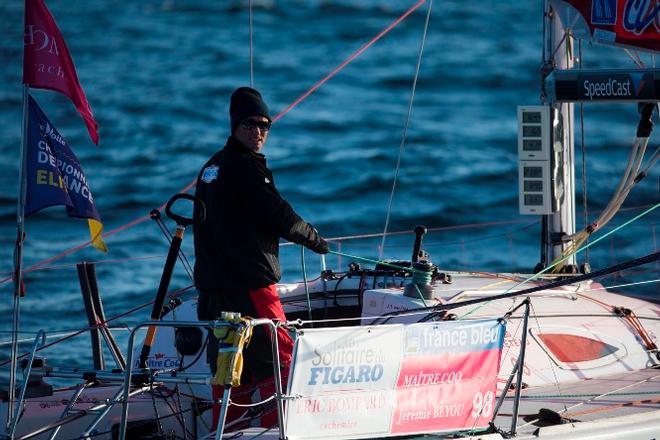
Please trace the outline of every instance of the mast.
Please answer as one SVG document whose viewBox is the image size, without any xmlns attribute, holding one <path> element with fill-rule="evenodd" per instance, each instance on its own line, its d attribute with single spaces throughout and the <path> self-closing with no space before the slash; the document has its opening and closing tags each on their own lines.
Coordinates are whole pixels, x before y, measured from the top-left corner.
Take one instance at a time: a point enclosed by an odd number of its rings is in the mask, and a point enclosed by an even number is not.
<svg viewBox="0 0 660 440">
<path fill-rule="evenodd" d="M 552 171 L 556 201 L 558 207 L 557 211 L 545 216 L 543 223 L 542 242 L 542 261 L 546 265 L 551 261 L 560 256 L 565 246 L 561 241 L 561 236 L 575 233 L 575 184 L 574 161 L 574 103 L 557 103 L 553 105 L 551 130 L 553 150 Z M 555 2 L 551 0 L 544 0 L 544 39 L 542 75 L 543 79 L 554 69 L 573 69 L 574 62 L 572 51 L 573 42 L 570 32 L 555 11 Z M 576 265 L 575 257 L 571 256 L 566 262 L 567 265 Z M 541 97 L 547 105 L 545 88 Z"/>
<path fill-rule="evenodd" d="M 8 395 L 8 404 L 7 431 L 11 425 L 12 427 L 13 419 L 19 416 L 19 414 L 14 407 L 15 399 L 16 380 L 18 360 L 18 337 L 20 326 L 20 298 L 22 294 L 22 286 L 23 282 L 22 271 L 22 267 L 24 235 L 24 216 L 26 199 L 27 183 L 26 181 L 27 177 L 25 172 L 27 152 L 27 129 L 28 107 L 29 86 L 23 84 L 23 110 L 22 125 L 21 148 L 21 159 L 19 171 L 19 192 L 17 202 L 17 235 L 14 253 L 14 284 L 13 295 L 10 369 Z M 13 433 L 10 431 L 10 437 L 13 438 Z"/>
</svg>

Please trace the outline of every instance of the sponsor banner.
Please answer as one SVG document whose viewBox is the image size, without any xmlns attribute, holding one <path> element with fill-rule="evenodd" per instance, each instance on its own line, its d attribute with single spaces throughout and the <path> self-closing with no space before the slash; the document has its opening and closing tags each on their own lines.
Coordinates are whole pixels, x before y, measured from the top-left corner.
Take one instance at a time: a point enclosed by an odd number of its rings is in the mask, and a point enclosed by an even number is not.
<svg viewBox="0 0 660 440">
<path fill-rule="evenodd" d="M 650 69 L 630 70 L 585 70 L 579 71 L 574 70 L 562 71 L 554 71 L 546 80 L 546 84 L 553 101 L 564 102 L 654 102 L 660 100 L 660 91 L 655 83 L 660 81 L 660 76 Z"/>
<path fill-rule="evenodd" d="M 495 402 L 495 386 L 484 386 L 484 380 L 465 380 L 453 383 L 397 389 L 396 409 L 392 421 L 391 434 L 435 433 L 466 429 L 473 429 L 486 427 L 491 418 Z M 489 382 L 495 384 L 492 378 L 483 378 Z"/>
<path fill-rule="evenodd" d="M 628 74 L 578 75 L 578 95 L 585 100 L 624 100 L 629 99 L 640 100 L 656 100 L 656 95 L 654 85 L 654 79 L 651 74 L 632 73 Z"/>
<path fill-rule="evenodd" d="M 163 353 L 155 353 L 147 358 L 146 364 L 148 368 L 156 370 L 166 369 L 173 368 L 181 368 L 181 357 L 177 356 L 167 356 Z M 134 367 L 137 368 L 140 366 L 140 359 L 136 358 L 134 363 Z"/>
<path fill-rule="evenodd" d="M 468 351 L 477 352 L 494 349 L 502 346 L 502 339 L 501 326 L 493 324 L 492 320 L 487 321 L 479 320 L 477 321 L 445 322 L 439 323 L 423 323 L 408 325 L 405 330 L 405 352 L 406 356 L 418 354 L 436 354 L 448 352 L 461 352 Z"/>
<path fill-rule="evenodd" d="M 286 414 L 286 434 L 289 439 L 338 439 L 380 437 L 478 428 L 487 426 L 493 410 L 505 326 L 495 320 L 481 321 L 386 325 L 374 327 L 320 329 L 304 331 L 297 339 L 288 394 L 302 397 L 288 402 Z"/>
<path fill-rule="evenodd" d="M 500 361 L 500 350 L 490 350 L 481 352 L 445 353 L 440 356 L 404 358 L 401 374 L 397 383 L 396 396 L 396 408 L 392 422 L 391 433 L 416 433 L 450 431 L 460 429 L 468 429 L 487 426 L 491 418 L 494 405 L 497 381 L 496 377 Z"/>
<path fill-rule="evenodd" d="M 660 8 L 656 0 L 564 0 L 580 12 L 594 40 L 603 43 L 625 46 L 630 46 L 652 51 L 660 51 Z"/>
<path fill-rule="evenodd" d="M 366 436 L 382 436 L 388 434 L 394 403 L 394 385 L 397 380 L 402 349 L 403 325 L 390 326 L 341 328 L 306 330 L 296 339 L 295 354 L 289 385 L 289 394 L 303 396 L 288 403 L 286 417 L 287 437 L 291 439 L 334 438 L 360 438 Z"/>
</svg>

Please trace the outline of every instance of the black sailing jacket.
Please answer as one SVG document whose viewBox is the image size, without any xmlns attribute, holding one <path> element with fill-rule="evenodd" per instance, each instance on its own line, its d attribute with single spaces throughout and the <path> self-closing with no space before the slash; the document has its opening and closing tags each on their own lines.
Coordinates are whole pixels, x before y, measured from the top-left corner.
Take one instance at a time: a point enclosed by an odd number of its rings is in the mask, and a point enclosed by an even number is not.
<svg viewBox="0 0 660 440">
<path fill-rule="evenodd" d="M 280 267 L 278 258 L 280 237 L 313 249 L 322 240 L 312 226 L 302 220 L 277 191 L 271 171 L 266 167 L 266 159 L 262 154 L 251 152 L 233 137 L 229 137 L 225 147 L 212 156 L 203 167 L 198 176 L 195 195 L 205 203 L 207 212 L 206 222 L 193 225 L 196 261 L 194 271 L 195 284 L 198 290 L 214 291 L 255 289 L 268 286 L 279 281 L 281 277 Z"/>
</svg>

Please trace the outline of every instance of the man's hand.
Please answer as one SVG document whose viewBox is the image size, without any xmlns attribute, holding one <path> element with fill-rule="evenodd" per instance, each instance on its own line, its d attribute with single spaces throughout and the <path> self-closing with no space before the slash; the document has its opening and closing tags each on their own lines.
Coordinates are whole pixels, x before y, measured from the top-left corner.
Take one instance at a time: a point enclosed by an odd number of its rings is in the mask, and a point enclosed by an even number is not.
<svg viewBox="0 0 660 440">
<path fill-rule="evenodd" d="M 296 222 L 287 233 L 282 236 L 292 242 L 303 245 L 314 252 L 321 254 L 327 254 L 329 251 L 329 246 L 326 240 L 321 237 L 316 229 L 310 224 L 301 219 L 297 222 Z"/>
<path fill-rule="evenodd" d="M 308 246 L 309 249 L 319 254 L 327 254 L 329 251 L 329 246 L 326 240 L 319 236 L 317 241 Z"/>
</svg>

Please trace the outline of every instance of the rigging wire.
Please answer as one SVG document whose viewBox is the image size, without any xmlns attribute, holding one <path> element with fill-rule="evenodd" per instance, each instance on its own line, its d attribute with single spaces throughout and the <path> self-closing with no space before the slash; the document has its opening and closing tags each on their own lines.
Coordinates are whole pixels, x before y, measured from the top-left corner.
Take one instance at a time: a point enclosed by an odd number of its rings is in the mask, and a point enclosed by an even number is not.
<svg viewBox="0 0 660 440">
<path fill-rule="evenodd" d="M 184 249 L 179 249 L 178 257 L 188 276 L 190 280 L 194 283 L 193 271 L 192 267 L 183 250 Z M 166 238 L 171 247 L 173 236 L 163 221 L 161 216 L 159 214 L 154 219 L 159 228 Z"/>
<path fill-rule="evenodd" d="M 529 223 L 528 219 L 517 219 L 486 222 L 428 228 L 428 232 L 433 232 L 469 229 L 520 223 Z M 111 264 L 143 260 L 164 258 L 166 254 L 150 255 L 112 259 L 97 260 L 87 261 L 90 263 L 97 264 Z M 326 240 L 341 243 L 342 241 L 381 237 L 383 233 L 374 233 L 370 234 L 359 234 L 347 236 L 342 236 L 326 238 Z M 48 270 L 54 270 L 70 268 L 75 268 L 77 263 L 68 263 L 49 266 L 42 265 L 38 267 L 27 268 L 22 273 L 27 273 Z M 411 230 L 387 232 L 387 236 L 395 236 L 413 234 Z M 7 272 L 0 272 L 0 276 L 9 277 L 0 279 L 0 285 L 11 279 L 12 271 Z M 652 205 L 644 205 L 642 206 L 623 208 L 622 210 L 630 210 L 645 209 Z M 290 246 L 296 244 L 291 242 L 280 243 L 281 247 Z M 539 222 L 531 222 L 526 227 L 532 227 Z M 519 230 L 513 230 L 512 234 Z"/>
<path fill-rule="evenodd" d="M 555 262 L 544 269 L 532 275 L 526 279 L 511 287 L 503 293 L 507 293 L 514 289 L 523 285 L 537 278 L 577 253 L 581 252 L 631 224 L 659 207 L 660 207 L 660 202 L 610 231 L 592 242 L 576 250 L 570 254 Z M 414 268 L 398 266 L 381 260 L 374 260 L 330 250 L 329 253 L 357 259 L 369 262 L 381 264 L 385 266 L 408 271 L 414 273 L 418 271 Z"/>
<path fill-rule="evenodd" d="M 405 147 L 406 138 L 411 119 L 415 93 L 420 71 L 422 58 L 432 10 L 433 0 L 429 0 L 429 4 L 427 12 L 421 40 L 419 48 L 415 71 L 406 118 L 404 124 L 403 132 L 401 141 L 390 195 L 388 203 L 385 224 L 379 254 L 379 259 L 382 259 L 386 239 L 386 235 L 389 225 L 392 206 L 394 196 L 402 158 Z"/>
<path fill-rule="evenodd" d="M 62 331 L 54 331 L 51 333 L 46 333 L 47 338 L 58 338 L 77 335 L 81 333 L 81 330 L 84 331 L 90 330 L 97 329 L 102 327 L 102 325 L 97 325 L 93 326 L 90 326 L 83 329 L 79 329 L 64 332 Z M 15 333 L 20 334 L 37 335 L 40 331 L 30 331 L 22 330 L 18 332 L 8 331 L 0 331 L 0 334 L 13 334 Z M 17 339 L 18 344 L 34 343 L 35 338 L 34 337 L 30 338 Z M 112 330 L 117 330 L 130 331 L 129 327 L 125 325 L 123 326 L 118 326 L 106 327 Z M 11 341 L 0 341 L 0 348 L 7 345 L 11 344 Z"/>
<path fill-rule="evenodd" d="M 646 166 L 638 175 L 638 177 L 641 175 L 645 176 L 648 175 L 648 171 L 653 167 L 660 157 L 658 153 L 660 152 L 660 146 L 655 148 L 656 149 L 649 160 L 649 161 Z"/>
<path fill-rule="evenodd" d="M 333 77 L 340 71 L 354 60 L 370 47 L 404 20 L 423 4 L 427 0 L 419 0 L 405 12 L 378 34 L 352 54 L 323 78 L 316 83 L 309 89 L 290 104 L 274 117 L 272 122 L 274 123 L 298 105 L 305 99 L 319 88 L 326 82 Z"/>
<path fill-rule="evenodd" d="M 434 241 L 425 242 L 427 246 L 450 246 L 463 243 L 471 243 L 498 238 L 522 232 L 538 224 L 538 221 L 530 222 L 524 219 L 513 219 L 507 220 L 428 228 L 428 232 L 434 232 L 480 228 L 520 223 L 529 223 L 525 225 L 502 234 L 496 234 L 465 241 L 444 242 Z M 94 260 L 88 262 L 95 265 L 108 264 L 117 264 L 135 261 L 164 258 L 165 254 L 158 255 L 147 255 L 134 257 Z M 330 242 L 335 242 L 339 246 L 345 241 L 357 240 L 381 237 L 383 233 L 373 233 L 369 234 L 359 234 L 326 238 Z M 24 273 L 70 269 L 75 269 L 77 263 L 66 263 L 47 266 L 43 266 L 25 270 Z M 649 208 L 654 205 L 650 204 L 621 208 L 619 212 L 635 211 Z M 658 147 L 645 169 L 646 171 L 660 159 L 660 147 Z M 411 230 L 400 230 L 386 233 L 388 237 L 413 234 Z M 373 244 L 352 244 L 351 247 L 371 247 Z M 279 246 L 286 247 L 296 244 L 291 242 L 282 242 Z M 388 248 L 400 248 L 408 245 L 387 245 Z M 11 276 L 11 272 L 0 272 L 0 277 Z M 601 229 L 617 226 L 611 223 Z M 0 285 L 7 281 L 2 277 Z M 654 224 L 643 223 L 653 228 Z M 342 252 L 341 247 L 337 250 Z"/>
<path fill-rule="evenodd" d="M 561 396 L 563 395 L 561 388 L 560 381 L 559 381 L 555 367 L 555 363 L 549 355 L 546 358 L 551 369 L 558 394 Z M 543 334 L 540 322 L 538 318 L 538 315 L 535 310 L 532 302 L 530 298 L 530 308 L 538 329 L 539 329 L 539 333 Z M 564 403 L 564 410 L 567 411 L 566 405 Z"/>
<path fill-rule="evenodd" d="M 625 52 L 639 68 L 644 68 L 645 66 L 644 62 L 643 61 L 637 52 L 638 51 L 634 51 L 634 52 L 627 48 L 623 48 Z"/>
<path fill-rule="evenodd" d="M 104 325 L 122 318 L 147 307 L 155 302 L 154 300 L 148 302 L 132 308 L 127 311 L 114 316 L 105 320 L 102 324 Z M 63 337 L 59 339 L 41 346 L 36 349 L 37 352 L 64 341 L 72 338 L 83 333 L 90 328 L 86 327 L 72 334 Z M 168 293 L 168 297 L 177 297 L 189 290 L 193 289 L 195 285 L 189 285 L 189 286 L 172 291 Z M 0 367 L 1 367 L 10 363 L 11 359 L 0 362 Z M 25 352 L 16 358 L 20 359 L 29 355 L 29 352 Z"/>
<path fill-rule="evenodd" d="M 660 206 L 659 202 L 652 207 L 648 209 L 619 226 L 610 231 L 592 242 L 576 250 L 569 255 L 554 263 L 523 281 L 505 291 L 508 292 L 529 282 L 537 278 L 542 274 L 553 268 L 572 256 L 588 248 L 620 230 L 656 209 Z"/>
<path fill-rule="evenodd" d="M 540 275 L 544 274 L 573 256 L 581 252 L 611 235 L 615 233 L 619 230 L 627 226 L 645 215 L 660 207 L 660 203 L 658 203 L 642 213 L 610 231 L 592 242 L 573 251 L 567 255 L 562 257 L 554 262 L 544 269 L 534 274 L 522 281 L 507 289 L 504 293 L 508 293 L 517 288 L 529 282 L 537 279 Z M 472 310 L 460 317 L 462 319 L 477 311 L 487 303 L 483 303 L 478 305 Z"/>
<path fill-rule="evenodd" d="M 253 24 L 252 15 L 253 11 L 252 4 L 252 0 L 249 0 L 248 4 L 249 14 L 248 13 L 249 19 L 249 54 L 250 76 L 250 87 L 254 88 L 254 72 L 253 65 L 254 67 L 253 56 Z"/>
</svg>

